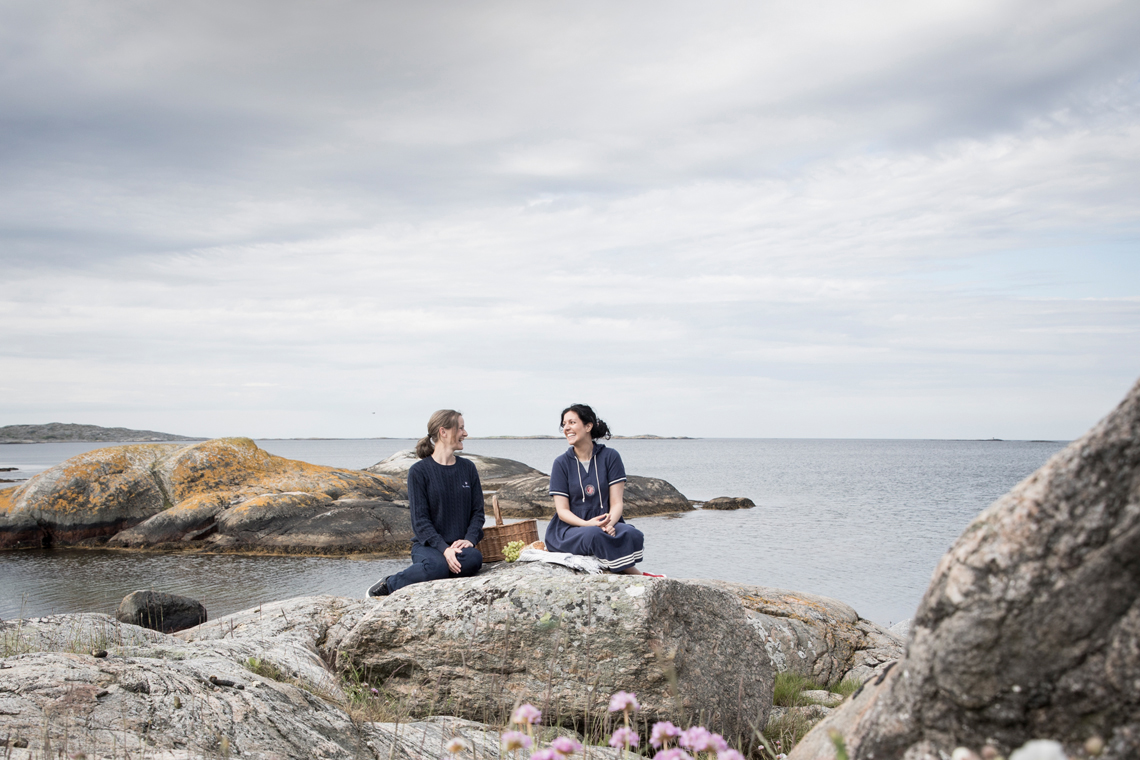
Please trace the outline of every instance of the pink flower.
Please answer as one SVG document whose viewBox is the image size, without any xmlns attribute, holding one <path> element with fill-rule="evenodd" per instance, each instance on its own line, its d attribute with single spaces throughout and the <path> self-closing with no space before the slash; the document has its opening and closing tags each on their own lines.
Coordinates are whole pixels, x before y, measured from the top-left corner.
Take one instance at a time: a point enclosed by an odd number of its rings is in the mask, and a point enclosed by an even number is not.
<svg viewBox="0 0 1140 760">
<path fill-rule="evenodd" d="M 624 691 L 619 691 L 611 696 L 609 707 L 609 712 L 616 712 L 628 710 L 639 710 L 640 708 L 635 695 Z"/>
<path fill-rule="evenodd" d="M 681 734 L 679 740 L 679 745 L 695 752 L 702 752 L 714 749 L 713 736 L 708 730 L 701 726 L 693 726 Z"/>
<path fill-rule="evenodd" d="M 516 731 L 506 731 L 501 734 L 501 741 L 504 748 L 508 752 L 520 749 L 529 749 L 533 743 L 531 738 L 522 732 Z"/>
<path fill-rule="evenodd" d="M 725 752 L 729 747 L 721 735 L 711 733 L 706 729 L 700 726 L 690 728 L 681 734 L 679 744 L 691 751 L 699 753 L 712 751 Z"/>
<path fill-rule="evenodd" d="M 653 760 L 692 760 L 691 756 L 686 753 L 682 750 L 678 748 L 672 748 L 670 749 L 662 750 L 655 754 Z"/>
<path fill-rule="evenodd" d="M 662 721 L 655 724 L 651 732 L 650 742 L 652 746 L 659 747 L 665 742 L 675 739 L 681 735 L 681 730 L 669 721 Z"/>
<path fill-rule="evenodd" d="M 727 749 L 719 752 L 718 751 L 717 760 L 745 760 L 744 756 L 741 753 L 734 749 Z"/>
<path fill-rule="evenodd" d="M 539 750 L 530 755 L 530 760 L 562 760 L 562 757 L 554 750 L 550 748 Z"/>
<path fill-rule="evenodd" d="M 617 748 L 623 748 L 636 747 L 639 742 L 639 735 L 630 728 L 626 727 L 621 727 L 614 731 L 609 741 L 609 746 Z"/>
<path fill-rule="evenodd" d="M 511 718 L 511 722 L 517 724 L 532 724 L 541 721 L 541 712 L 532 705 L 528 703 L 524 703 L 514 710 Z"/>
<path fill-rule="evenodd" d="M 560 755 L 564 756 L 569 755 L 582 749 L 582 745 L 576 741 L 566 736 L 559 736 L 550 743 L 550 748 Z"/>
</svg>

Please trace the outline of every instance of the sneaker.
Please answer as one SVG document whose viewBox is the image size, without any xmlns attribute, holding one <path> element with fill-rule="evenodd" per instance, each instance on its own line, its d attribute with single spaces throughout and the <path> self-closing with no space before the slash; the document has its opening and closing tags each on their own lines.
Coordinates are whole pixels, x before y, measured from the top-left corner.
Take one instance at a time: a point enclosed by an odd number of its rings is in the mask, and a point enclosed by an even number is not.
<svg viewBox="0 0 1140 760">
<path fill-rule="evenodd" d="M 391 591 L 387 585 L 388 577 L 390 576 L 386 576 L 379 581 L 368 588 L 366 594 L 366 598 L 378 597 L 390 595 Z"/>
<path fill-rule="evenodd" d="M 646 572 L 642 571 L 642 575 L 647 577 L 662 578 L 667 578 L 666 574 L 658 574 Z"/>
</svg>

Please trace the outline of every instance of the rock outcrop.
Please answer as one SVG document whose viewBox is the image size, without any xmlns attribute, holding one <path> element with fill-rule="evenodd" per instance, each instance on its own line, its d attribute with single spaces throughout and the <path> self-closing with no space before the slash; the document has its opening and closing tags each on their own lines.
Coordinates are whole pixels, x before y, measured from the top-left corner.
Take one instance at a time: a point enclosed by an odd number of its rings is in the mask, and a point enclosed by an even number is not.
<svg viewBox="0 0 1140 760">
<path fill-rule="evenodd" d="M 460 735 L 482 756 L 498 756 L 498 729 L 517 702 L 529 701 L 544 711 L 546 723 L 601 729 L 613 718 L 605 708 L 612 691 L 636 691 L 643 708 L 636 716 L 644 738 L 647 723 L 666 718 L 682 725 L 701 722 L 733 739 L 750 740 L 752 726 L 767 723 L 774 677 L 761 640 L 734 596 L 711 585 L 631 576 L 580 576 L 558 566 L 500 565 L 474 578 L 415 585 L 380 599 L 302 598 L 258 606 L 169 636 L 93 613 L 0 623 L 0 734 L 23 748 L 7 747 L 8 757 L 101 756 L 122 752 L 179 760 L 216 755 L 252 758 L 400 758 L 441 756 L 445 741 Z M 400 723 L 371 722 L 386 712 L 406 716 Z M 615 749 L 590 747 L 592 757 L 617 758 Z M 450 713 L 459 717 L 406 718 Z"/>
<path fill-rule="evenodd" d="M 464 453 L 460 455 L 473 462 L 479 472 L 489 515 L 492 495 L 498 494 L 501 512 L 506 518 L 520 518 L 549 519 L 554 513 L 553 501 L 549 494 L 549 475 L 514 460 Z M 628 476 L 624 498 L 624 517 L 634 517 L 690 511 L 693 507 L 683 494 L 665 480 L 639 476 Z M 405 484 L 407 471 L 416 460 L 413 450 L 403 450 L 368 468 L 364 471 L 397 478 Z"/>
<path fill-rule="evenodd" d="M 398 694 L 416 715 L 435 710 L 489 722 L 503 719 L 518 700 L 530 700 L 564 725 L 587 726 L 605 720 L 608 695 L 619 690 L 636 691 L 642 706 L 640 721 L 669 719 L 679 724 L 700 722 L 728 737 L 751 737 L 751 725 L 766 726 L 775 674 L 765 653 L 764 643 L 732 594 L 708 585 L 624 575 L 581 576 L 561 567 L 535 563 L 499 565 L 474 578 L 410 586 L 380 600 L 355 625 L 329 630 L 323 646 L 336 653 L 337 669 L 362 675 L 373 685 Z"/>
<path fill-rule="evenodd" d="M 194 627 L 208 621 L 207 609 L 198 601 L 188 597 L 145 590 L 139 590 L 129 594 L 121 601 L 115 616 L 118 621 L 166 633 L 171 633 Z"/>
<path fill-rule="evenodd" d="M 207 548 L 215 550 L 270 550 L 304 552 L 405 551 L 412 534 L 406 503 L 393 502 L 403 494 L 400 484 L 392 479 L 360 471 L 323 467 L 270 455 L 248 439 L 234 437 L 193 444 L 146 444 L 110 447 L 81 454 L 38 475 L 16 489 L 0 491 L 0 548 L 93 545 L 145 548 Z"/>
<path fill-rule="evenodd" d="M 823 685 L 834 685 L 847 678 L 864 682 L 904 655 L 904 640 L 887 629 L 861 617 L 849 605 L 834 599 L 806 593 L 753 585 L 710 580 L 693 582 L 728 591 L 737 597 L 745 608 L 747 619 L 764 641 L 766 652 L 778 672 L 794 672 Z"/>
<path fill-rule="evenodd" d="M 820 724 L 793 750 L 792 760 L 834 757 L 829 732 L 843 735 L 851 759 L 888 757 L 922 760 L 946 757 L 960 744 L 978 751 L 987 742 L 1004 754 L 1030 739 L 1051 739 L 1063 744 L 1071 757 L 1083 756 L 1084 742 L 1103 743 L 1103 759 L 1140 758 L 1140 382 L 1108 417 L 979 515 L 940 562 L 911 627 L 906 656 Z"/>
<path fill-rule="evenodd" d="M 318 655 L 316 643 L 336 621 L 362 611 L 366 603 L 321 596 L 263 607 L 175 637 L 120 623 L 106 615 L 73 615 L 0 623 L 0 638 L 6 655 L 0 667 L 0 730 L 6 759 L 21 760 L 54 756 L 116 757 L 124 755 L 176 760 L 230 756 L 260 760 L 325 758 L 331 760 L 406 760 L 447 755 L 443 745 L 456 736 L 466 740 L 478 757 L 499 756 L 499 728 L 448 716 L 412 722 L 369 722 L 351 711 L 366 708 L 370 696 L 348 697 Z M 617 758 L 616 749 L 590 747 L 592 757 Z"/>
</svg>

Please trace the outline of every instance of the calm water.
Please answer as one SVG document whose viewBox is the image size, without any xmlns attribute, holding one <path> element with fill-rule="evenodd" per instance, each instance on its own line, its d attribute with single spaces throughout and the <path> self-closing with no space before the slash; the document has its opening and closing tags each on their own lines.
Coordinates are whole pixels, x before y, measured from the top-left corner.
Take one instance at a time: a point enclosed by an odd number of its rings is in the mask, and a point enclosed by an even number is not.
<svg viewBox="0 0 1140 760">
<path fill-rule="evenodd" d="M 830 596 L 851 604 L 863 616 L 884 624 L 912 617 L 937 561 L 976 514 L 1066 445 L 1061 442 L 699 439 L 701 440 L 613 440 L 630 473 L 665 478 L 691 499 L 747 495 L 758 507 L 734 512 L 699 511 L 675 517 L 638 518 L 635 523 L 647 535 L 645 568 L 684 578 L 715 578 L 787 588 Z M 113 612 L 122 596 L 138 588 L 150 588 L 197 597 L 215 618 L 266 601 L 319 592 L 358 597 L 371 582 L 408 564 L 402 560 L 120 554 L 107 552 L 54 550 L 0 553 L 0 618 L 77 611 Z M 257 443 L 274 454 L 324 465 L 362 468 L 414 443 L 408 440 L 269 441 Z M 74 455 L 106 444 L 0 445 L 0 467 L 20 467 L 0 477 L 27 477 Z M 545 472 L 566 446 L 561 440 L 468 440 L 466 451 L 520 460 Z"/>
</svg>

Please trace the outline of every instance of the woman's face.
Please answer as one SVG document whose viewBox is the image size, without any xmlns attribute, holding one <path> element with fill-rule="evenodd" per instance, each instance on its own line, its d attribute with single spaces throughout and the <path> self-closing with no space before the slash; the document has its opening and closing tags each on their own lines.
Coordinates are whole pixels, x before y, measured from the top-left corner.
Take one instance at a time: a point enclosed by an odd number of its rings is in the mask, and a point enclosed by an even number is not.
<svg viewBox="0 0 1140 760">
<path fill-rule="evenodd" d="M 562 431 L 568 442 L 572 446 L 581 441 L 589 440 L 593 424 L 583 424 L 576 412 L 572 411 L 568 411 L 563 417 L 562 424 Z"/>
<path fill-rule="evenodd" d="M 448 446 L 455 450 L 463 450 L 463 440 L 469 435 L 465 429 L 464 419 L 461 415 L 458 419 L 456 427 L 452 428 L 440 428 L 439 437 L 440 443 Z"/>
</svg>

